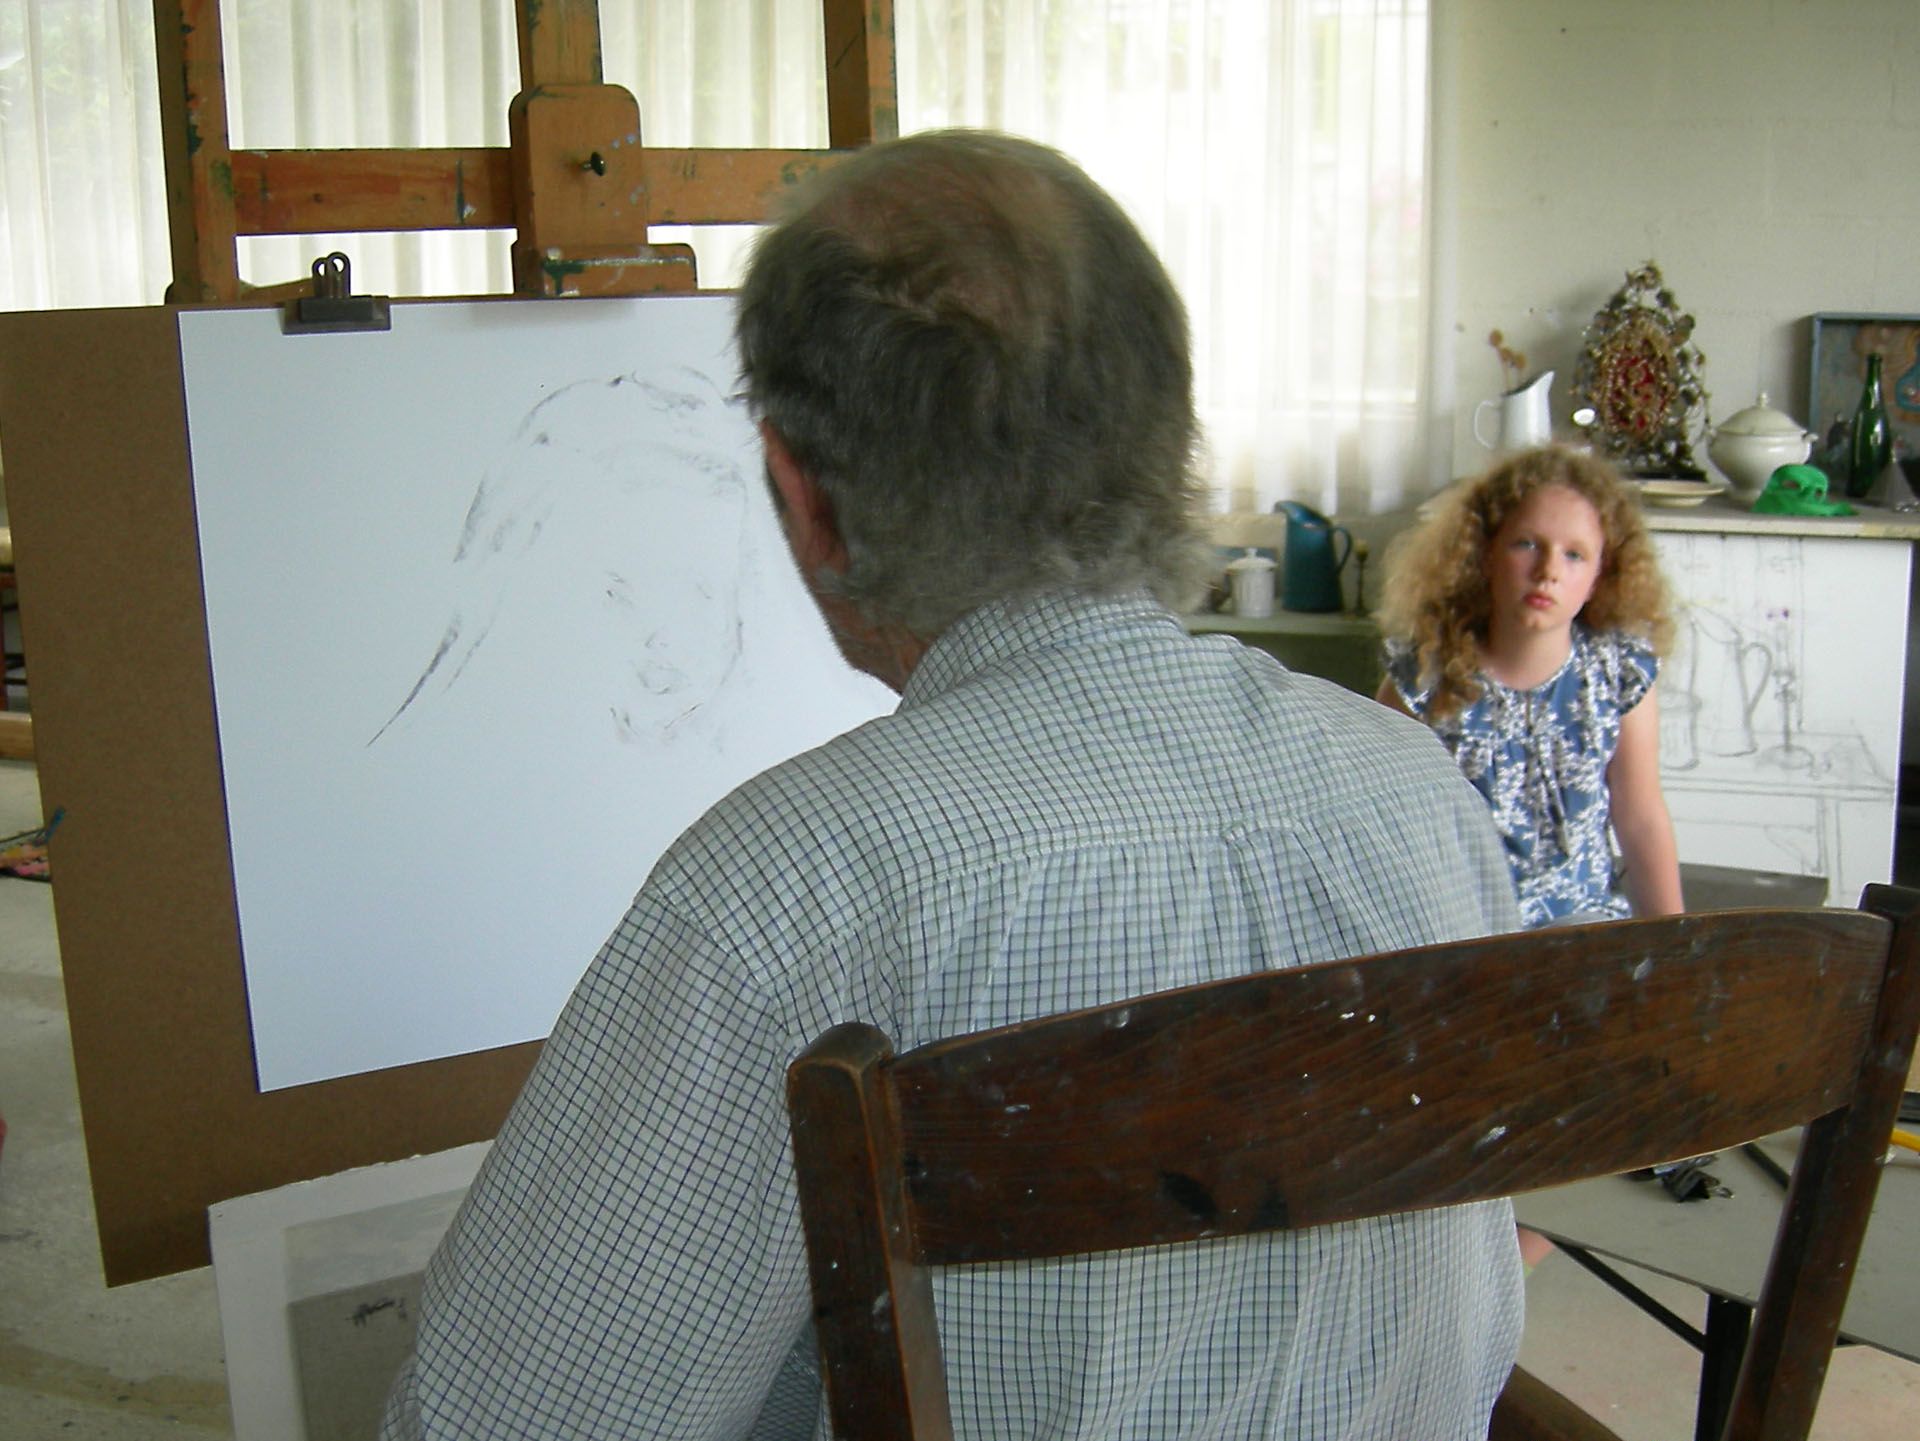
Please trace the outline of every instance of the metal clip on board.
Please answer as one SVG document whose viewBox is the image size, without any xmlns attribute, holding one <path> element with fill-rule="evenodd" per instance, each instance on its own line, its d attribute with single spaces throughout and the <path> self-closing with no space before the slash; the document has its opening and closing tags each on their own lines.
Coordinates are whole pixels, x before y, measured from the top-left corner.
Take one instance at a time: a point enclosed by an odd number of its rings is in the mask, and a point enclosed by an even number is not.
<svg viewBox="0 0 1920 1441">
<path fill-rule="evenodd" d="M 314 294 L 289 301 L 283 313 L 282 329 L 285 334 L 307 334 L 353 331 L 388 331 L 391 329 L 389 297 L 351 294 L 351 262 L 344 252 L 335 251 L 312 262 Z"/>
</svg>

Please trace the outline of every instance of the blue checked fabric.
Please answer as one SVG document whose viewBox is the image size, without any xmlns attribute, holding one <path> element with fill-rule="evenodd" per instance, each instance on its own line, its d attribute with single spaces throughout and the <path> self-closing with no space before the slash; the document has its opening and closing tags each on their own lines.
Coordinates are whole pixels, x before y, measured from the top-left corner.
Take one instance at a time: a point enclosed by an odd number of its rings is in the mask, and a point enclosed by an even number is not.
<svg viewBox="0 0 1920 1441">
<path fill-rule="evenodd" d="M 1470 783 L 1482 795 L 1503 842 L 1524 924 L 1531 928 L 1561 922 L 1629 917 L 1632 912 L 1628 898 L 1614 886 L 1608 774 L 1625 716 L 1653 689 L 1660 659 L 1643 639 L 1617 631 L 1595 632 L 1575 622 L 1568 658 L 1552 676 L 1529 690 L 1517 690 L 1481 673 L 1481 694 L 1460 711 L 1436 723 L 1426 715 L 1431 687 L 1421 685 L 1417 655 L 1403 642 L 1388 642 L 1384 668 L 1410 712 L 1428 722 Z"/>
<path fill-rule="evenodd" d="M 784 1066 L 816 1035 L 843 1019 L 870 1020 L 904 1049 L 948 1035 L 1230 975 L 1518 927 L 1507 867 L 1484 805 L 1424 726 L 1221 637 L 1189 639 L 1175 616 L 1140 596 L 1100 600 L 1060 596 L 972 614 L 938 640 L 913 676 L 896 712 L 754 778 L 714 808 L 664 856 L 577 989 L 428 1273 L 415 1355 L 393 1390 L 385 1437 L 688 1438 L 825 1436 L 782 1091 Z M 1518 1349 L 1522 1283 L 1510 1207 L 1496 1203 L 1288 1234 L 1041 1263 L 945 1268 L 935 1285 L 960 1438 L 1477 1438 Z"/>
</svg>

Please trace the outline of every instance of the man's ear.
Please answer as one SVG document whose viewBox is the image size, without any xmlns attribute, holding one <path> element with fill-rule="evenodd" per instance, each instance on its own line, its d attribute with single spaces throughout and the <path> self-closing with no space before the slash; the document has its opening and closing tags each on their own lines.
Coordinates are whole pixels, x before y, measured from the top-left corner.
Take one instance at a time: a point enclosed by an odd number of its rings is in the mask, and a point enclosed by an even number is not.
<svg viewBox="0 0 1920 1441">
<path fill-rule="evenodd" d="M 804 575 L 822 567 L 843 574 L 850 561 L 835 519 L 832 502 L 813 474 L 802 467 L 794 458 L 781 436 L 764 420 L 760 426 L 768 476 L 780 502 L 787 540 Z"/>
</svg>

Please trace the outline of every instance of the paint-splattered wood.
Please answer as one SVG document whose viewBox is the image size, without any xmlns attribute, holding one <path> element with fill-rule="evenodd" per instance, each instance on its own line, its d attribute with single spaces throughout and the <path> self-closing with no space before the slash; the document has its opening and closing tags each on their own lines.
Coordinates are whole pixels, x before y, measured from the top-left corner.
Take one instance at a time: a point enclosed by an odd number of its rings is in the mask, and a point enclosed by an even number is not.
<svg viewBox="0 0 1920 1441">
<path fill-rule="evenodd" d="M 368 149 L 237 151 L 232 153 L 235 222 L 239 233 L 251 235 L 511 227 L 514 223 L 508 150 L 502 147 L 405 150 Z"/>
<path fill-rule="evenodd" d="M 646 178 L 641 165 L 639 108 L 631 94 L 618 86 L 545 84 L 522 91 L 510 104 L 511 166 L 520 245 L 541 249 L 645 243 L 648 215 Z"/>
<path fill-rule="evenodd" d="M 550 183 L 533 207 L 515 195 L 515 145 L 508 148 L 233 151 L 230 143 L 218 5 L 214 0 L 154 0 L 160 98 L 175 278 L 168 297 L 184 303 L 261 297 L 238 276 L 236 237 L 244 235 L 511 227 L 522 231 L 515 264 L 517 292 L 619 294 L 692 285 L 691 251 L 681 246 L 646 246 L 648 224 L 732 224 L 764 221 L 778 193 L 834 161 L 836 152 L 898 133 L 891 0 L 822 0 L 830 150 L 639 149 L 638 125 L 620 155 L 598 145 L 590 125 L 568 146 L 568 124 L 550 138 L 558 148 L 525 160 L 531 168 L 589 166 L 596 151 L 614 179 L 587 207 L 602 221 L 618 210 L 623 226 L 617 241 L 566 235 L 568 216 L 548 216 L 547 199 L 557 194 L 567 210 L 566 189 Z M 603 71 L 597 0 L 515 0 L 523 96 L 567 86 L 601 86 Z M 556 230 L 562 239 L 533 242 L 528 230 Z M 276 296 L 305 282 L 272 283 L 266 289 Z"/>
<path fill-rule="evenodd" d="M 655 293 L 689 293 L 698 287 L 693 247 L 683 244 L 647 244 L 615 247 L 555 247 L 547 251 L 530 250 L 516 244 L 512 251 L 516 295 L 548 298 L 634 296 Z"/>
<path fill-rule="evenodd" d="M 364 149 L 232 151 L 235 227 L 244 235 L 514 227 L 510 150 L 504 147 L 405 150 Z M 828 152 L 801 150 L 735 150 L 647 147 L 641 152 L 653 223 L 698 225 L 753 223 L 766 218 L 779 194 L 811 177 L 834 159 Z"/>
<path fill-rule="evenodd" d="M 836 149 L 848 149 L 898 135 L 892 0 L 822 0 L 830 145 Z"/>
<path fill-rule="evenodd" d="M 620 295 L 695 289 L 694 254 L 688 245 L 656 246 L 648 244 L 650 210 L 638 105 L 622 87 L 596 84 L 541 84 L 516 94 L 509 111 L 512 188 L 518 233 L 511 249 L 515 293 L 525 296 Z"/>
<path fill-rule="evenodd" d="M 928 1266 L 1052 1256 L 1309 1226 L 1507 1195 L 1714 1150 L 1797 1124 L 1807 1127 L 1729 1417 L 1728 1435 L 1805 1436 L 1835 1337 L 1920 1020 L 1920 931 L 1913 894 L 1872 886 L 1860 911 L 1731 912 L 1525 933 L 1242 977 L 931 1044 L 897 1058 L 871 1025 L 835 1027 L 789 1069 L 789 1105 L 810 1272 L 836 1436 L 949 1435 Z"/>
<path fill-rule="evenodd" d="M 158 90 L 174 278 L 166 299 L 177 304 L 236 299 L 239 293 L 234 196 L 218 0 L 154 0 Z"/>
<path fill-rule="evenodd" d="M 891 1066 L 924 1258 L 940 1262 L 1013 1255 L 1038 1256 L 1283 1226 L 1297 1228 L 1390 1211 L 1499 1196 L 1711 1150 L 1787 1127 L 1841 1105 L 1851 1091 L 1878 994 L 1887 923 L 1861 914 L 1690 918 L 1445 946 L 1255 976 L 924 1047 Z"/>
<path fill-rule="evenodd" d="M 526 90 L 549 85 L 600 85 L 603 79 L 598 0 L 519 0 L 515 7 L 522 85 Z"/>
</svg>

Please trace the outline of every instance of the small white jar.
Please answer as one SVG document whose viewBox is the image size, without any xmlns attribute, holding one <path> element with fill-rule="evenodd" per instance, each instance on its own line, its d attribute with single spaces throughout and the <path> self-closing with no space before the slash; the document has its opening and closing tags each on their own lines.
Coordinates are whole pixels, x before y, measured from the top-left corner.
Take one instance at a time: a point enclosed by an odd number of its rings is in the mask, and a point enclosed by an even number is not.
<svg viewBox="0 0 1920 1441">
<path fill-rule="evenodd" d="M 1225 567 L 1231 589 L 1234 611 L 1237 615 L 1248 618 L 1270 617 L 1274 612 L 1276 562 L 1249 548 Z"/>
</svg>

